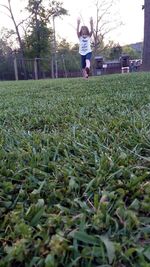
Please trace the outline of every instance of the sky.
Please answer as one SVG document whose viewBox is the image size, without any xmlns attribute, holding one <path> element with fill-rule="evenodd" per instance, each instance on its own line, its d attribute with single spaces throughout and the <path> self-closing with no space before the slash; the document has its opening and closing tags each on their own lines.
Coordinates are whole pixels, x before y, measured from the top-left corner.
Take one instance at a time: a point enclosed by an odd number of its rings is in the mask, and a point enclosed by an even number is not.
<svg viewBox="0 0 150 267">
<path fill-rule="evenodd" d="M 144 17 L 144 13 L 142 9 L 142 5 L 145 0 L 116 0 L 117 4 L 110 13 L 109 18 L 112 22 L 113 27 L 113 21 L 121 22 L 122 25 L 116 29 L 112 31 L 105 37 L 108 42 L 110 40 L 120 44 L 120 45 L 124 45 L 143 41 Z M 62 39 L 65 38 L 67 42 L 73 43 L 77 43 L 78 41 L 76 34 L 76 21 L 79 16 L 83 25 L 89 25 L 89 19 L 92 15 L 94 22 L 95 20 L 96 12 L 94 2 L 94 0 L 60 0 L 63 2 L 63 6 L 69 11 L 69 16 L 65 16 L 61 19 L 56 18 L 55 21 L 57 36 L 58 39 Z M 26 4 L 27 0 L 11 0 L 14 14 L 17 19 L 18 23 L 24 18 L 25 18 L 26 14 L 20 11 Z M 0 6 L 0 29 L 3 27 L 10 28 L 14 28 L 11 21 L 6 15 L 6 10 Z M 8 2 L 5 0 L 0 0 L 0 4 L 5 4 Z M 101 2 L 105 0 L 98 0 Z"/>
</svg>

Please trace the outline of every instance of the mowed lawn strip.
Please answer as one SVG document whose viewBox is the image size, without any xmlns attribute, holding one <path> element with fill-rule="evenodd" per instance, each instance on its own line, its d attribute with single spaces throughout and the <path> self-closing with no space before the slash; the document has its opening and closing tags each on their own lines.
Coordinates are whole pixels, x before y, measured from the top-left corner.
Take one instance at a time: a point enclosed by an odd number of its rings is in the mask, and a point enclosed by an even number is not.
<svg viewBox="0 0 150 267">
<path fill-rule="evenodd" d="M 150 267 L 150 229 L 149 224 L 150 202 L 150 73 L 136 73 L 130 74 L 93 77 L 86 81 L 80 78 L 74 79 L 42 80 L 36 81 L 0 82 L 0 267 L 10 267 L 14 266 L 23 267 L 52 267 L 105 266 L 124 267 L 129 266 Z"/>
</svg>

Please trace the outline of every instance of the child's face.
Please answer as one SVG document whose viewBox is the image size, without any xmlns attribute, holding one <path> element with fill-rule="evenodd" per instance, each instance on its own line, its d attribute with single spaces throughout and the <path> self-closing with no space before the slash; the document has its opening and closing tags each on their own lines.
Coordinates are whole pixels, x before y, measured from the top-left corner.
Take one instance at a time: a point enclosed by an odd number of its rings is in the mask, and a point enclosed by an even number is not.
<svg viewBox="0 0 150 267">
<path fill-rule="evenodd" d="M 86 28 L 82 28 L 82 37 L 87 37 L 88 33 L 87 34 L 87 29 Z"/>
</svg>

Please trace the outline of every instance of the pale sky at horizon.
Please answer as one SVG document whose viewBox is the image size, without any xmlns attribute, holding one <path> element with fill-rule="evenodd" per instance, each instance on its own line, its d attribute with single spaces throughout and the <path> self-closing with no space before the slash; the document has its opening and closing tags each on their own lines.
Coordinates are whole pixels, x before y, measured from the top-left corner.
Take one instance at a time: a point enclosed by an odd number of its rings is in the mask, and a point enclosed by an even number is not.
<svg viewBox="0 0 150 267">
<path fill-rule="evenodd" d="M 123 45 L 143 41 L 144 23 L 144 13 L 142 9 L 142 5 L 145 0 L 118 0 L 117 11 L 117 15 L 119 19 L 124 25 L 111 32 L 107 36 L 107 40 L 112 40 L 116 43 Z M 69 12 L 70 16 L 64 16 L 62 20 L 57 18 L 55 22 L 56 26 L 56 31 L 61 39 L 65 38 L 67 42 L 77 43 L 78 41 L 76 34 L 76 20 L 79 15 L 86 25 L 89 21 L 89 17 L 95 17 L 95 11 L 94 6 L 92 0 L 76 0 L 72 2 L 71 0 L 62 0 L 64 6 Z M 26 0 L 11 0 L 14 13 L 20 23 L 25 14 L 20 12 L 21 8 L 25 6 Z M 9 28 L 13 28 L 11 20 L 3 13 L 0 13 L 1 22 L 0 23 L 0 29 L 3 27 Z M 7 0 L 0 0 L 0 4 L 6 4 Z M 5 11 L 1 6 L 0 11 Z M 112 21 L 114 18 L 112 16 Z"/>
</svg>

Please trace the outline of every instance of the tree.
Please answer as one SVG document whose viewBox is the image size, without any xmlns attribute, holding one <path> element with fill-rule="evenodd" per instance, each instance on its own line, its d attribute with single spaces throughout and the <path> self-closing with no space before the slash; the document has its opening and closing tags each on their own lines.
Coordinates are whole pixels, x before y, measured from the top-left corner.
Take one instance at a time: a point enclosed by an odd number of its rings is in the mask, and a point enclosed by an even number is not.
<svg viewBox="0 0 150 267">
<path fill-rule="evenodd" d="M 13 58 L 12 52 L 13 52 L 11 47 L 8 42 L 8 40 L 2 30 L 0 33 L 1 38 L 0 39 L 0 80 L 4 80 L 13 79 L 14 77 L 14 71 L 12 63 L 12 56 Z M 7 29 L 4 30 L 8 33 Z"/>
<path fill-rule="evenodd" d="M 29 0 L 28 5 L 26 9 L 27 9 L 30 15 L 30 19 L 28 27 L 28 32 L 26 38 L 27 48 L 29 49 L 30 55 L 31 53 L 33 57 L 40 58 L 43 50 L 47 50 L 48 40 L 50 32 L 47 26 L 47 21 L 46 23 L 45 16 L 46 18 L 45 10 L 42 4 L 43 0 Z"/>
<path fill-rule="evenodd" d="M 113 60 L 117 59 L 117 61 L 120 57 L 122 53 L 122 47 L 118 44 L 116 45 L 115 45 L 111 48 L 109 56 L 110 59 Z"/>
<path fill-rule="evenodd" d="M 0 39 L 8 46 L 6 47 L 10 47 L 12 51 L 13 49 L 13 47 L 16 42 L 16 35 L 14 30 L 6 28 L 7 27 L 2 27 L 2 29 L 0 31 Z"/>
<path fill-rule="evenodd" d="M 28 33 L 26 38 L 26 42 L 27 48 L 34 57 L 39 58 L 45 55 L 45 56 L 50 55 L 50 50 L 52 50 L 52 75 L 54 78 L 54 63 L 57 68 L 56 55 L 56 45 L 55 30 L 54 21 L 56 17 L 59 17 L 67 14 L 67 10 L 61 6 L 63 5 L 58 1 L 51 1 L 49 0 L 47 5 L 44 5 L 44 1 L 42 0 L 29 0 L 28 3 L 26 10 L 27 9 L 30 15 L 30 19 L 28 27 Z M 40 67 L 38 63 L 38 72 Z M 52 22 L 52 28 L 50 24 Z"/>
<path fill-rule="evenodd" d="M 122 47 L 122 51 L 125 55 L 126 54 L 130 56 L 130 59 L 139 59 L 141 57 L 141 53 L 139 52 L 138 52 L 129 45 L 124 46 Z"/>
<path fill-rule="evenodd" d="M 80 70 L 80 56 L 78 52 L 79 48 L 80 47 L 76 44 L 72 47 L 70 43 L 66 42 L 65 38 L 64 40 L 63 38 L 58 44 L 58 56 L 59 60 L 58 62 L 59 70 L 61 70 L 61 72 L 64 72 L 66 76 L 67 77 L 69 73 L 71 74 L 74 72 L 79 72 Z"/>
<path fill-rule="evenodd" d="M 37 37 L 37 33 L 32 28 L 32 31 L 28 32 L 24 40 L 25 54 L 27 58 L 40 58 L 49 56 L 50 52 L 50 44 L 49 46 L 51 31 L 41 22 L 39 22 L 38 29 L 38 39 Z"/>
<path fill-rule="evenodd" d="M 11 19 L 14 25 L 15 30 L 17 37 L 20 49 L 20 55 L 22 60 L 22 64 L 24 73 L 24 77 L 25 79 L 27 78 L 26 71 L 25 63 L 24 59 L 24 55 L 23 44 L 19 30 L 19 25 L 22 23 L 17 24 L 16 20 L 14 16 L 13 10 L 12 9 L 11 0 L 7 0 L 7 5 L 3 5 L 1 4 L 0 6 L 6 9 L 8 13 L 8 17 Z"/>
<path fill-rule="evenodd" d="M 92 61 L 93 70 L 94 72 L 95 66 L 95 59 L 94 61 L 95 56 L 104 54 L 108 54 L 107 53 L 110 47 L 110 43 L 108 40 L 106 43 L 106 37 L 109 33 L 117 28 L 117 27 L 121 25 L 120 21 L 118 19 L 117 15 L 115 14 L 116 10 L 115 9 L 115 5 L 117 2 L 117 0 L 104 0 L 98 1 L 100 0 L 94 0 L 92 5 L 93 5 L 95 10 L 94 21 L 94 25 L 93 44 L 92 42 L 93 48 L 93 63 Z"/>
<path fill-rule="evenodd" d="M 28 5 L 26 9 L 27 9 L 30 15 L 30 19 L 27 26 L 28 26 L 28 30 L 27 30 L 24 42 L 26 54 L 28 57 L 35 58 L 39 58 L 45 55 L 47 56 L 49 52 L 49 39 L 52 32 L 47 26 L 47 22 L 46 18 L 45 9 L 42 4 L 42 0 L 38 0 L 34 1 L 33 0 L 29 0 Z"/>
<path fill-rule="evenodd" d="M 96 13 L 94 17 L 95 19 L 94 23 L 95 27 L 94 26 L 93 45 L 93 50 L 94 56 L 96 55 L 105 49 L 105 45 L 104 42 L 106 35 L 117 28 L 120 24 L 121 23 L 116 20 L 112 20 L 112 17 L 114 17 L 112 13 L 114 12 L 113 9 L 114 6 L 116 2 L 116 0 L 106 0 L 98 1 L 100 0 L 95 0 L 94 3 L 95 9 L 95 13 Z M 111 17 L 110 15 L 111 13 Z"/>
<path fill-rule="evenodd" d="M 52 17 L 53 27 L 53 33 L 52 50 L 52 77 L 58 77 L 58 73 L 57 58 L 57 44 L 56 40 L 55 25 L 55 18 L 60 17 L 62 17 L 62 15 L 68 15 L 68 11 L 64 8 L 63 9 L 62 3 L 54 0 L 49 2 L 49 7 L 47 15 L 48 15 L 48 19 L 50 17 Z"/>
<path fill-rule="evenodd" d="M 145 0 L 144 3 L 143 10 L 144 8 L 144 37 L 143 52 L 143 56 L 142 61 L 143 61 L 142 65 L 142 69 L 145 71 L 150 71 L 150 0 Z"/>
</svg>

